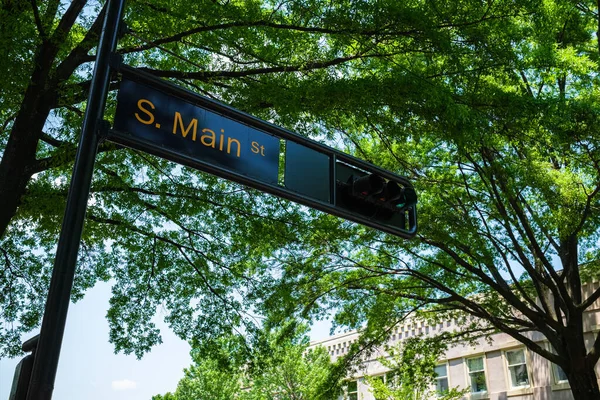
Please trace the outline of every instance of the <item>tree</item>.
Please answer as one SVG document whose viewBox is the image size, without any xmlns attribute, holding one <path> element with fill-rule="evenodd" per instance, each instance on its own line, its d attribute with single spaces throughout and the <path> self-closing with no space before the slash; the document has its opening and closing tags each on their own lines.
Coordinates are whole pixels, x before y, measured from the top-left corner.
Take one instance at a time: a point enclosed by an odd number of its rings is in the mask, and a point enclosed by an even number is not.
<svg viewBox="0 0 600 400">
<path fill-rule="evenodd" d="M 308 337 L 304 336 L 305 328 L 288 325 L 274 331 L 263 330 L 261 344 L 248 353 L 247 349 L 237 348 L 242 354 L 233 352 L 231 348 L 212 347 L 213 352 L 205 353 L 197 348 L 192 350 L 195 364 L 185 371 L 185 376 L 181 379 L 175 392 L 154 396 L 152 400 L 198 400 L 207 399 L 272 400 L 328 400 L 336 397 L 340 389 L 340 378 L 330 360 L 328 352 L 322 347 L 308 349 Z M 237 341 L 235 337 L 231 339 L 220 340 L 218 344 L 222 345 L 230 340 Z M 237 362 L 231 362 L 231 358 L 238 358 Z"/>
<path fill-rule="evenodd" d="M 409 399 L 414 400 L 426 400 L 435 397 L 445 400 L 458 400 L 464 397 L 466 390 L 459 390 L 455 388 L 450 388 L 445 391 L 436 392 L 436 369 L 439 355 L 444 353 L 448 347 L 448 341 L 435 337 L 433 338 L 411 338 L 389 349 L 389 358 L 380 358 L 380 362 L 390 370 L 383 380 L 381 376 L 366 376 L 366 380 L 371 387 L 371 391 L 376 399 L 395 400 Z"/>
<path fill-rule="evenodd" d="M 151 400 L 199 400 L 204 399 L 227 400 L 235 399 L 241 389 L 240 384 L 241 374 L 236 371 L 222 371 L 214 360 L 205 360 L 184 370 L 184 377 L 180 381 L 175 392 L 162 395 L 153 396 Z"/>
<path fill-rule="evenodd" d="M 340 390 L 339 375 L 335 374 L 335 370 L 331 362 L 329 353 L 322 347 L 317 347 L 313 349 L 308 349 L 308 339 L 306 336 L 300 343 L 273 343 L 271 349 L 273 353 L 268 359 L 264 360 L 263 369 L 250 375 L 249 383 L 250 389 L 239 398 L 246 400 L 325 400 L 336 398 Z M 331 376 L 338 376 L 337 380 Z"/>
<path fill-rule="evenodd" d="M 115 280 L 109 315 L 112 341 L 118 351 L 135 352 L 139 357 L 161 338 L 150 318 L 160 303 L 170 311 L 167 320 L 182 338 L 214 338 L 234 327 L 250 332 L 255 321 L 246 313 L 252 302 L 263 297 L 259 283 L 271 279 L 270 267 L 284 248 L 308 246 L 312 228 L 303 221 L 316 218 L 287 203 L 144 154 L 103 143 L 99 149 L 73 297 L 76 301 L 98 281 Z M 0 9 L 1 89 L 0 234 L 1 274 L 0 349 L 5 356 L 19 353 L 19 336 L 38 325 L 41 317 L 71 169 L 90 80 L 91 65 L 104 13 L 105 1 L 23 2 L 4 0 Z M 380 33 L 347 16 L 354 7 L 346 3 L 331 7 L 327 3 L 251 1 L 190 1 L 168 2 L 152 0 L 129 3 L 124 18 L 127 28 L 118 50 L 125 62 L 308 135 L 320 132 L 302 104 L 312 104 L 302 85 L 330 81 L 337 67 L 384 55 L 376 44 L 355 42 L 356 38 L 373 39 Z M 114 106 L 114 91 L 105 117 L 110 120 Z M 111 86 L 118 89 L 117 76 Z"/>
<path fill-rule="evenodd" d="M 160 395 L 153 396 L 153 400 L 188 400 L 205 399 L 228 400 L 235 399 L 242 390 L 246 376 L 246 372 L 251 365 L 252 355 L 260 349 L 259 345 L 253 352 L 239 335 L 228 334 L 209 342 L 204 342 L 192 347 L 191 354 L 194 364 L 184 370 L 184 376 L 179 382 L 175 391 Z"/>
<path fill-rule="evenodd" d="M 582 284 L 598 277 L 598 149 L 596 88 L 598 53 L 597 29 L 598 16 L 596 4 L 549 1 L 475 5 L 466 1 L 420 9 L 423 20 L 444 17 L 449 26 L 446 30 L 434 29 L 428 50 L 407 39 L 411 54 L 370 60 L 359 80 L 362 86 L 361 106 L 347 99 L 347 112 L 338 112 L 339 127 L 358 156 L 414 178 L 418 188 L 420 233 L 416 241 L 403 242 L 365 230 L 354 248 L 332 239 L 303 259 L 286 267 L 279 287 L 294 294 L 284 306 L 277 293 L 265 309 L 285 315 L 290 313 L 322 315 L 325 308 L 334 311 L 339 325 L 357 328 L 366 323 L 368 334 L 379 340 L 409 313 L 420 309 L 422 318 L 435 318 L 435 312 L 458 311 L 467 332 L 480 335 L 501 330 L 565 370 L 575 399 L 592 399 L 600 397 L 595 370 L 600 354 L 600 336 L 594 334 L 587 346 L 582 322 L 600 295 L 600 289 L 583 295 Z M 531 339 L 533 330 L 541 333 L 550 342 L 550 350 Z M 377 80 L 367 75 L 376 70 Z"/>
<path fill-rule="evenodd" d="M 275 320 L 293 315 L 318 319 L 333 310 L 338 325 L 367 328 L 364 337 L 381 340 L 389 328 L 414 309 L 433 319 L 436 312 L 460 311 L 482 323 L 464 328 L 477 334 L 503 331 L 566 371 L 575 399 L 600 399 L 594 367 L 600 356 L 600 335 L 586 348 L 583 330 L 584 314 L 600 296 L 600 289 L 583 297 L 580 286 L 598 275 L 598 98 L 598 5 L 590 1 L 542 0 L 457 1 L 446 4 L 424 1 L 292 1 L 164 2 L 152 0 L 130 3 L 125 19 L 130 30 L 119 43 L 126 62 L 299 132 L 327 141 L 378 165 L 413 178 L 419 193 L 419 237 L 410 243 L 324 216 L 143 154 L 102 144 L 97 165 L 74 296 L 76 300 L 98 280 L 116 279 L 108 317 L 115 349 L 140 354 L 161 340 L 150 319 L 159 304 L 165 305 L 172 329 L 185 339 L 209 340 L 235 327 L 253 333 L 255 311 Z M 15 354 L 19 336 L 39 322 L 71 162 L 86 90 L 102 4 L 47 2 L 43 4 L 7 1 L 2 2 L 0 37 L 2 80 L 0 190 L 0 248 L 3 256 L 0 342 L 5 353 Z M 530 339 L 530 331 L 541 332 L 553 348 L 548 350 Z"/>
</svg>

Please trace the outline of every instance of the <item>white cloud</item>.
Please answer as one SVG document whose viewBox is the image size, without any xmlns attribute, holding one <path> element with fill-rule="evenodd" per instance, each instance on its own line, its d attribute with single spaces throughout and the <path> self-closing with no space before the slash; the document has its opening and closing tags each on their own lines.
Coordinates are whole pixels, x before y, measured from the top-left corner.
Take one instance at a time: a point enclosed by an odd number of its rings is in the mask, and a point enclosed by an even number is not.
<svg viewBox="0 0 600 400">
<path fill-rule="evenodd" d="M 117 391 L 126 390 L 136 389 L 137 385 L 136 381 L 132 381 L 127 379 L 122 379 L 124 380 L 120 380 L 112 381 L 111 385 L 112 389 Z"/>
</svg>

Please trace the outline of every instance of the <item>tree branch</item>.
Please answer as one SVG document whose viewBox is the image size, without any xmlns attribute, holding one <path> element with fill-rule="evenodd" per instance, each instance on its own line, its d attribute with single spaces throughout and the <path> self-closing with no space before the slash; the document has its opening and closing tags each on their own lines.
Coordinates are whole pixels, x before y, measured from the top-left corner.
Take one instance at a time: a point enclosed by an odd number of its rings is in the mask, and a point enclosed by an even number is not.
<svg viewBox="0 0 600 400">
<path fill-rule="evenodd" d="M 577 305 L 577 308 L 583 311 L 590 307 L 594 302 L 600 298 L 600 288 L 594 291 L 587 299 L 580 304 Z"/>
<path fill-rule="evenodd" d="M 600 191 L 600 185 L 597 185 L 591 193 L 587 195 L 586 202 L 583 212 L 581 214 L 581 218 L 579 223 L 575 229 L 570 233 L 573 235 L 577 235 L 583 228 L 587 220 L 590 215 L 592 206 L 592 200 Z"/>
<path fill-rule="evenodd" d="M 267 27 L 282 30 L 291 30 L 300 32 L 336 35 L 346 35 L 351 34 L 355 35 L 370 36 L 381 34 L 382 29 L 372 30 L 344 29 L 337 29 L 314 26 L 310 27 L 297 25 L 285 24 L 280 24 L 264 20 L 257 21 L 246 21 L 232 22 L 207 26 L 199 26 L 168 37 L 163 38 L 153 41 L 149 41 L 144 45 L 120 49 L 119 53 L 124 54 L 152 49 L 161 45 L 180 41 L 186 37 L 205 32 L 211 32 L 219 30 L 227 30 L 235 28 Z M 394 31 L 386 34 L 394 37 L 414 35 L 421 32 L 418 30 L 407 30 L 405 31 Z"/>
<path fill-rule="evenodd" d="M 453 259 L 456 263 L 475 275 L 482 282 L 498 293 L 512 306 L 524 315 L 531 321 L 533 321 L 540 330 L 544 331 L 544 326 L 552 327 L 552 329 L 558 329 L 559 325 L 555 320 L 544 314 L 536 310 L 531 309 L 510 290 L 510 288 L 506 288 L 498 284 L 482 271 L 472 266 L 464 260 L 444 243 L 422 238 L 422 241 L 431 245 L 443 251 Z M 440 290 L 449 291 L 442 289 L 443 285 L 422 274 L 422 279 L 427 279 L 440 287 Z"/>
<path fill-rule="evenodd" d="M 33 12 L 35 23 L 39 33 L 42 40 L 46 40 L 47 39 L 47 35 L 43 26 L 43 24 L 40 17 L 39 10 L 37 6 L 36 0 L 30 0 Z"/>
<path fill-rule="evenodd" d="M 43 17 L 42 23 L 45 28 L 48 32 L 51 28 L 56 17 L 60 4 L 60 0 L 47 0 L 47 7 Z"/>
<path fill-rule="evenodd" d="M 27 173 L 32 174 L 38 173 L 50 169 L 73 163 L 76 155 L 77 147 L 69 143 L 68 145 L 62 145 L 53 156 L 37 160 L 27 168 Z M 98 148 L 98 154 L 104 152 L 117 150 L 123 148 L 121 145 L 109 142 L 103 142 Z"/>
<path fill-rule="evenodd" d="M 506 176 L 499 176 L 497 180 L 494 179 L 494 173 L 500 173 L 498 166 L 491 167 L 495 165 L 489 149 L 482 149 L 482 156 L 488 160 L 490 167 L 495 169 L 490 174 L 491 193 L 495 195 L 497 209 L 504 218 L 504 226 L 514 246 L 520 257 L 523 266 L 530 275 L 533 280 L 537 279 L 550 289 L 555 297 L 555 302 L 558 301 L 562 308 L 567 312 L 568 306 L 566 300 L 569 297 L 563 285 L 560 285 L 560 278 L 541 250 L 524 214 L 523 211 L 506 186 Z M 510 226 L 510 218 L 499 191 L 498 185 L 507 198 L 512 209 L 516 214 L 521 226 L 516 225 L 520 235 L 527 238 L 533 248 L 534 256 L 538 258 L 543 264 L 547 272 L 553 279 L 553 281 L 545 278 L 530 262 L 524 253 Z M 522 226 L 525 232 L 520 231 Z"/>
<path fill-rule="evenodd" d="M 85 36 L 81 41 L 56 68 L 55 78 L 55 82 L 59 84 L 70 77 L 78 66 L 87 61 L 92 61 L 96 58 L 88 59 L 87 55 L 90 49 L 96 45 L 102 26 L 106 9 L 106 3 L 94 22 L 87 32 Z"/>
<path fill-rule="evenodd" d="M 268 67 L 237 71 L 200 71 L 194 72 L 158 70 L 144 67 L 138 69 L 151 73 L 156 76 L 168 78 L 207 80 L 217 77 L 226 78 L 236 78 L 257 75 L 306 71 L 325 68 L 345 63 L 346 62 L 358 59 L 367 58 L 384 57 L 388 55 L 356 55 L 345 57 L 341 57 L 326 61 L 322 61 L 310 62 L 304 65 Z"/>
<path fill-rule="evenodd" d="M 58 47 L 58 44 L 62 44 L 65 40 L 67 36 L 75 21 L 81 12 L 87 1 L 88 0 L 72 0 L 67 10 L 60 21 L 52 36 L 49 40 L 53 43 Z"/>
<path fill-rule="evenodd" d="M 508 334 L 525 345 L 533 351 L 539 354 L 543 357 L 557 364 L 562 364 L 561 359 L 556 355 L 548 351 L 538 344 L 524 335 L 518 330 L 509 325 L 496 316 L 491 314 L 478 304 L 459 295 L 448 288 L 444 285 L 440 285 L 440 289 L 449 294 L 450 298 L 437 299 L 435 298 L 422 298 L 413 294 L 402 294 L 402 296 L 411 296 L 418 300 L 429 303 L 444 304 L 453 301 L 461 303 L 463 307 L 457 306 L 457 309 L 474 316 L 488 321 L 498 329 Z M 524 332 L 529 332 L 540 328 L 535 324 L 520 320 L 519 324 L 524 324 L 525 329 Z M 416 279 L 427 278 L 427 276 L 418 273 L 419 277 Z M 550 340 L 554 337 L 551 335 Z"/>
<path fill-rule="evenodd" d="M 596 364 L 600 358 L 600 332 L 596 333 L 596 337 L 593 344 L 591 348 L 586 356 L 586 362 L 588 362 L 590 366 L 591 365 L 596 365 Z"/>
<path fill-rule="evenodd" d="M 67 142 L 61 141 L 54 138 L 47 133 L 46 132 L 42 132 L 40 138 L 42 141 L 52 146 L 57 147 L 61 147 L 67 144 L 70 144 Z"/>
</svg>

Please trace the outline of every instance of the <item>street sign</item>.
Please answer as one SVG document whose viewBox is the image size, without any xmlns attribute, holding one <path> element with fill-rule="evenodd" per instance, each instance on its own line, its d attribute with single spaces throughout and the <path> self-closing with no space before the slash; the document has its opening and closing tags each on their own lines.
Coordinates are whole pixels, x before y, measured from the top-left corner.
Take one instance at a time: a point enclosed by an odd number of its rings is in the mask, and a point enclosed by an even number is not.
<svg viewBox="0 0 600 400">
<path fill-rule="evenodd" d="M 233 108 L 112 60 L 121 75 L 121 80 L 113 129 L 108 132 L 107 140 L 147 152 L 296 202 L 400 237 L 409 238 L 415 235 L 417 229 L 416 208 L 417 196 L 409 180 L 390 172 Z"/>
<path fill-rule="evenodd" d="M 271 184 L 276 184 L 278 179 L 278 169 L 280 140 L 273 136 L 239 123 L 221 115 L 164 93 L 143 84 L 129 80 L 123 80 L 120 86 L 114 124 L 114 130 L 131 133 L 152 146 L 157 146 L 182 156 L 200 160 Z"/>
</svg>

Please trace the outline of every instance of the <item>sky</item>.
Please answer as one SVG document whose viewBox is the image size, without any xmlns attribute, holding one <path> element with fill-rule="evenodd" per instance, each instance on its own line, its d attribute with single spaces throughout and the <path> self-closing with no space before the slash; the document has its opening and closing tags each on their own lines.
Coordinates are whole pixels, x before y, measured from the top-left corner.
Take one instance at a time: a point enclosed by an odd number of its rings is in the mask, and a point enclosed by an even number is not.
<svg viewBox="0 0 600 400">
<path fill-rule="evenodd" d="M 99 283 L 78 303 L 70 304 L 52 400 L 86 399 L 91 400 L 149 400 L 154 395 L 175 391 L 178 382 L 183 376 L 183 369 L 191 365 L 190 347 L 186 342 L 176 337 L 164 323 L 157 318 L 157 324 L 161 330 L 163 344 L 157 346 L 140 360 L 133 355 L 114 354 L 114 348 L 108 341 L 109 326 L 105 318 L 110 294 L 110 283 Z M 13 359 L 0 359 L 0 400 L 8 400 L 15 368 L 20 358 Z M 328 336 L 329 330 L 328 322 L 315 325 L 311 332 L 311 340 L 322 339 Z M 28 339 L 38 332 L 33 332 L 22 339 Z"/>
</svg>

